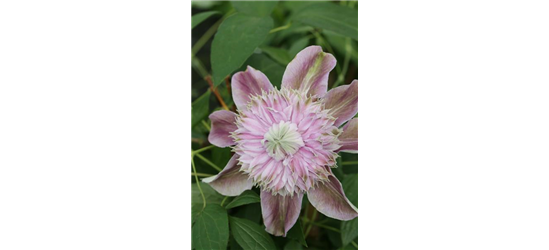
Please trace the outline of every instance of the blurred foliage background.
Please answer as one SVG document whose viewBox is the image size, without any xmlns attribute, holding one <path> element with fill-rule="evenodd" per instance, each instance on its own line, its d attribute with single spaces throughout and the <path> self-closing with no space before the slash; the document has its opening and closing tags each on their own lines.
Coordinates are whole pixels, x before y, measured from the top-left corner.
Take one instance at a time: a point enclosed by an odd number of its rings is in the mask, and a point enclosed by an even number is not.
<svg viewBox="0 0 549 250">
<path fill-rule="evenodd" d="M 358 1 L 264 1 L 258 2 L 214 1 L 192 1 L 192 8 L 192 150 L 192 241 L 193 249 L 358 249 L 358 218 L 345 222 L 329 218 L 319 213 L 304 199 L 300 218 L 285 238 L 272 236 L 264 231 L 259 200 L 259 191 L 255 188 L 237 197 L 225 197 L 217 193 L 206 184 L 196 185 L 200 179 L 217 174 L 229 160 L 232 154 L 230 148 L 218 148 L 209 144 L 207 138 L 210 127 L 209 114 L 225 107 L 234 110 L 230 89 L 230 78 L 235 72 L 242 71 L 249 65 L 265 73 L 273 85 L 280 87 L 285 68 L 298 52 L 310 45 L 318 45 L 336 57 L 337 65 L 330 75 L 328 89 L 348 83 L 358 78 Z M 339 153 L 338 167 L 332 170 L 342 183 L 347 196 L 358 208 L 358 154 Z"/>
</svg>

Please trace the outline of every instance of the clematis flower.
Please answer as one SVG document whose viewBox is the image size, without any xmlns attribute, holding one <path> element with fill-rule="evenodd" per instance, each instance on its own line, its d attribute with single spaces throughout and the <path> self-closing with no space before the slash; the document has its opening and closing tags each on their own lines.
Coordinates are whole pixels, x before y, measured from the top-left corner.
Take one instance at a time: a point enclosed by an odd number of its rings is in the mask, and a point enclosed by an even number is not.
<svg viewBox="0 0 549 250">
<path fill-rule="evenodd" d="M 268 78 L 261 72 L 249 66 L 246 71 L 236 73 L 232 78 L 232 94 L 239 113 L 222 110 L 212 113 L 209 117 L 212 123 L 209 141 L 219 147 L 231 147 L 235 153 L 226 166 L 218 175 L 202 179 L 218 192 L 226 196 L 236 196 L 256 185 L 262 190 L 260 195 L 263 220 L 266 227 L 266 231 L 277 236 L 284 236 L 296 222 L 299 216 L 303 196 L 306 192 L 311 204 L 321 213 L 329 217 L 341 220 L 350 220 L 358 216 L 357 208 L 346 198 L 341 184 L 330 169 L 335 168 L 338 152 L 358 153 L 358 118 L 352 119 L 358 111 L 358 81 L 354 80 L 351 84 L 337 87 L 327 92 L 328 73 L 334 68 L 336 61 L 333 55 L 323 52 L 320 46 L 310 46 L 299 52 L 288 65 L 283 77 L 280 90 L 273 87 Z"/>
</svg>

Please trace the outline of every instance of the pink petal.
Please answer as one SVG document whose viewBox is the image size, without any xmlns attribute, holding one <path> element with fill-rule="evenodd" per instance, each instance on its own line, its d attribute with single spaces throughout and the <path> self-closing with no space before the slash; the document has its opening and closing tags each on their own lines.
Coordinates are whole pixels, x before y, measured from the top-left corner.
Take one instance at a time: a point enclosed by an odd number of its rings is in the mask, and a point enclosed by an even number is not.
<svg viewBox="0 0 549 250">
<path fill-rule="evenodd" d="M 214 189 L 221 194 L 227 196 L 236 196 L 240 195 L 243 191 L 251 189 L 253 185 L 252 181 L 248 179 L 248 175 L 243 172 L 240 172 L 240 166 L 237 165 L 238 160 L 235 154 L 229 161 L 223 170 L 218 174 L 214 176 L 202 179 L 203 182 L 207 183 Z"/>
<path fill-rule="evenodd" d="M 288 195 L 284 196 L 278 195 L 273 195 L 267 191 L 261 191 L 261 203 L 263 219 L 266 227 L 266 231 L 275 236 L 286 236 L 286 234 L 296 222 L 300 213 L 303 195 L 302 193 L 295 194 L 292 196 Z"/>
<path fill-rule="evenodd" d="M 323 183 L 319 183 L 317 187 L 308 191 L 307 196 L 310 202 L 318 211 L 327 216 L 333 218 L 340 220 L 350 220 L 358 216 L 357 208 L 349 201 L 345 195 L 341 184 L 337 178 L 330 174 L 328 181 Z"/>
<path fill-rule="evenodd" d="M 358 81 L 354 80 L 351 84 L 337 87 L 329 91 L 326 95 L 324 99 L 325 103 L 325 108 L 330 109 L 330 114 L 336 118 L 335 126 L 339 126 L 350 119 L 355 116 L 358 111 Z"/>
<path fill-rule="evenodd" d="M 261 94 L 262 90 L 266 92 L 274 88 L 273 87 L 268 78 L 260 71 L 248 66 L 246 71 L 239 72 L 233 75 L 231 83 L 232 89 L 233 100 L 236 105 L 238 109 L 245 109 L 251 95 Z"/>
<path fill-rule="evenodd" d="M 219 147 L 225 147 L 230 146 L 235 144 L 234 139 L 229 134 L 237 129 L 237 125 L 235 124 L 236 114 L 232 112 L 224 110 L 220 110 L 212 113 L 209 117 L 211 121 L 211 129 L 209 134 L 208 139 L 210 143 Z"/>
<path fill-rule="evenodd" d="M 343 131 L 338 138 L 340 141 L 339 145 L 340 143 L 341 147 L 336 151 L 339 151 L 351 153 L 358 153 L 358 118 L 353 118 L 343 127 Z"/>
<path fill-rule="evenodd" d="M 333 55 L 323 52 L 321 46 L 310 46 L 301 51 L 296 56 L 288 65 L 283 76 L 282 83 L 282 87 L 288 88 L 299 89 L 305 91 L 309 94 L 321 97 L 325 95 L 327 90 L 327 84 L 330 71 L 336 66 L 336 60 Z"/>
</svg>

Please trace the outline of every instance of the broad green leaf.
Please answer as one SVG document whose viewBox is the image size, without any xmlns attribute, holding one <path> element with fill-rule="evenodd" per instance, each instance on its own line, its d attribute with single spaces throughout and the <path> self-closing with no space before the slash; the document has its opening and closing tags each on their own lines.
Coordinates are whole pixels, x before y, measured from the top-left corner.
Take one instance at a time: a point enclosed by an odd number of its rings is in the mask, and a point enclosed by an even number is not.
<svg viewBox="0 0 549 250">
<path fill-rule="evenodd" d="M 235 239 L 241 247 L 246 250 L 275 250 L 277 249 L 274 242 L 267 232 L 265 231 L 263 227 L 248 220 L 234 217 L 230 217 L 229 221 L 231 230 Z"/>
<path fill-rule="evenodd" d="M 358 217 L 354 219 L 349 221 L 342 221 L 340 229 L 341 233 L 341 237 L 342 243 L 344 245 L 350 244 L 349 243 L 358 236 Z"/>
<path fill-rule="evenodd" d="M 289 240 L 285 246 L 284 245 L 284 250 L 302 250 L 303 248 L 300 243 L 294 240 Z"/>
<path fill-rule="evenodd" d="M 289 10 L 293 12 L 298 11 L 312 4 L 315 4 L 315 1 L 282 1 L 283 5 Z"/>
<path fill-rule="evenodd" d="M 342 184 L 345 194 L 350 201 L 357 207 L 358 207 L 358 174 L 352 174 L 346 176 L 343 181 Z"/>
<path fill-rule="evenodd" d="M 255 192 L 251 190 L 247 190 L 234 199 L 233 201 L 228 204 L 227 203 L 226 209 L 228 209 L 248 204 L 260 202 L 260 197 Z"/>
<path fill-rule="evenodd" d="M 274 61 L 263 54 L 254 54 L 246 61 L 245 66 L 249 65 L 250 66 L 264 73 L 268 78 L 273 85 L 280 88 L 282 79 L 285 69 L 284 67 Z"/>
<path fill-rule="evenodd" d="M 260 223 L 262 215 L 260 211 L 261 211 L 261 208 L 260 203 L 251 203 L 253 204 L 248 204 L 240 207 L 236 209 L 236 213 L 232 214 L 234 216 L 240 218 L 249 220 L 256 223 Z"/>
<path fill-rule="evenodd" d="M 206 199 L 207 204 L 221 204 L 221 203 L 224 198 L 224 196 L 220 194 L 211 187 L 211 186 L 206 183 L 200 183 L 200 186 L 203 192 Z M 192 199 L 192 204 L 201 204 L 202 206 L 203 202 L 202 197 L 196 183 L 192 183 L 191 189 Z"/>
<path fill-rule="evenodd" d="M 348 153 L 340 152 L 342 153 L 340 153 L 343 165 L 342 164 L 342 169 L 345 174 L 357 174 L 358 172 L 358 154 Z"/>
<path fill-rule="evenodd" d="M 294 20 L 319 28 L 329 30 L 354 39 L 358 41 L 358 11 L 355 9 L 343 6 L 333 3 L 324 2 L 309 5 L 305 8 L 301 8 L 293 17 Z"/>
<path fill-rule="evenodd" d="M 200 212 L 201 206 L 200 208 L 196 205 L 193 206 L 191 203 L 191 227 L 193 227 L 193 225 L 196 219 L 196 215 Z"/>
<path fill-rule="evenodd" d="M 204 12 L 193 15 L 192 18 L 191 22 L 192 24 L 192 28 L 196 27 L 197 25 L 201 23 L 208 18 L 216 14 L 220 14 L 219 13 L 218 11 L 206 11 L 208 12 Z"/>
<path fill-rule="evenodd" d="M 287 238 L 293 239 L 300 243 L 302 245 L 306 247 L 307 247 L 307 245 L 300 220 L 297 220 L 297 221 L 292 228 L 288 231 L 287 236 Z"/>
<path fill-rule="evenodd" d="M 196 249 L 226 249 L 228 244 L 229 234 L 228 216 L 226 210 L 217 204 L 207 204 L 206 208 L 199 213 L 192 228 L 192 246 Z"/>
<path fill-rule="evenodd" d="M 289 49 L 289 53 L 291 58 L 293 58 L 302 50 L 309 45 L 309 38 L 305 37 L 306 38 L 302 38 L 293 43 Z"/>
<path fill-rule="evenodd" d="M 346 39 L 350 39 L 343 36 L 337 34 L 337 33 L 326 30 L 322 32 L 324 36 L 326 39 L 330 44 L 339 54 L 344 55 L 347 53 L 346 49 L 347 43 Z M 350 53 L 350 60 L 356 64 L 358 63 L 358 42 L 356 41 L 350 40 L 350 45 L 351 45 L 349 53 Z M 348 83 L 343 83 L 346 84 Z"/>
<path fill-rule="evenodd" d="M 191 126 L 193 127 L 197 124 L 207 116 L 209 112 L 209 105 L 210 91 L 208 91 L 205 93 L 192 103 L 191 112 Z"/>
<path fill-rule="evenodd" d="M 262 46 L 261 49 L 264 52 L 276 61 L 285 66 L 290 62 L 292 58 L 291 59 L 290 55 L 287 51 L 283 49 L 266 46 Z"/>
<path fill-rule="evenodd" d="M 266 37 L 273 26 L 273 20 L 269 17 L 257 17 L 238 13 L 229 17 L 222 22 L 213 40 L 211 50 L 211 64 L 213 73 L 213 82 L 215 86 L 219 85 L 223 80 L 227 76 L 240 67 L 246 60 L 262 42 Z"/>
<path fill-rule="evenodd" d="M 260 17 L 269 16 L 272 12 L 275 6 L 277 5 L 278 1 L 231 1 L 231 3 L 236 10 L 238 12 Z"/>
</svg>

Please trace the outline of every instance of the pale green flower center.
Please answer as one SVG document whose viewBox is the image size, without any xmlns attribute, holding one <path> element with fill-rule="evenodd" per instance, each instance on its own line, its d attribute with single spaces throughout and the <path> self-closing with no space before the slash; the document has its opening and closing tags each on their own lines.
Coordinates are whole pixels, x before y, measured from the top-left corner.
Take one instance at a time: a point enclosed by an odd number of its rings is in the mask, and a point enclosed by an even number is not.
<svg viewBox="0 0 549 250">
<path fill-rule="evenodd" d="M 301 147 L 305 145 L 300 134 L 297 130 L 297 127 L 294 123 L 281 121 L 279 124 L 273 124 L 269 130 L 264 136 L 262 142 L 266 147 L 268 155 L 278 160 L 282 160 L 288 155 L 293 155 Z"/>
</svg>

